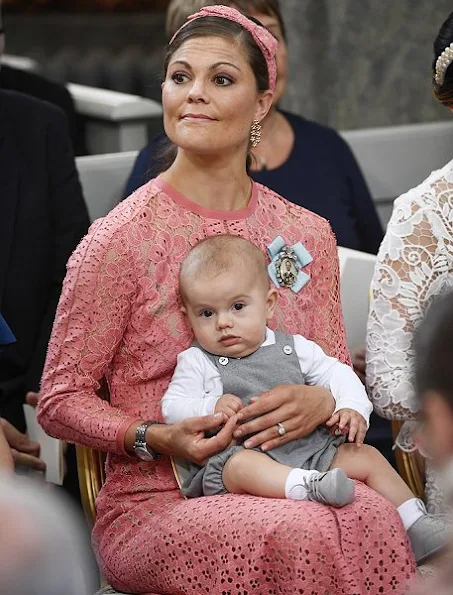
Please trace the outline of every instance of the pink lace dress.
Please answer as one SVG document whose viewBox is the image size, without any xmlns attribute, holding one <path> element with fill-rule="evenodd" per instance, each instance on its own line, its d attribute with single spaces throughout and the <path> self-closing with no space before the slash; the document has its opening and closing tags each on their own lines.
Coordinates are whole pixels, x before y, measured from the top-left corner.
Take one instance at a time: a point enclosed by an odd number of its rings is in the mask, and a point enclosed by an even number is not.
<svg viewBox="0 0 453 595">
<path fill-rule="evenodd" d="M 320 344 L 330 354 L 348 362 L 338 294 L 338 269 L 335 239 L 326 220 L 287 201 L 256 183 L 248 207 L 240 212 L 211 211 L 194 204 L 158 178 L 145 185 L 103 219 L 96 221 L 70 260 L 45 367 L 38 419 L 49 434 L 108 452 L 107 480 L 97 500 L 97 516 L 93 537 L 103 575 L 116 589 L 134 593 L 157 594 L 319 594 L 403 593 L 415 566 L 401 522 L 394 508 L 376 493 L 358 484 L 356 502 L 340 510 L 318 504 L 232 495 L 184 500 L 178 490 L 169 458 L 163 456 L 150 464 L 127 456 L 122 447 L 126 428 L 135 420 L 161 418 L 160 401 L 171 377 L 178 353 L 189 346 L 193 337 L 179 309 L 177 285 L 179 265 L 189 248 L 201 239 L 214 234 L 227 233 L 245 236 L 264 250 L 278 234 L 290 245 L 301 241 L 314 258 L 305 270 L 312 278 L 298 294 L 281 288 L 278 309 L 272 327 L 293 333 L 301 333 Z M 111 398 L 110 405 L 95 395 L 103 376 L 108 380 Z"/>
</svg>

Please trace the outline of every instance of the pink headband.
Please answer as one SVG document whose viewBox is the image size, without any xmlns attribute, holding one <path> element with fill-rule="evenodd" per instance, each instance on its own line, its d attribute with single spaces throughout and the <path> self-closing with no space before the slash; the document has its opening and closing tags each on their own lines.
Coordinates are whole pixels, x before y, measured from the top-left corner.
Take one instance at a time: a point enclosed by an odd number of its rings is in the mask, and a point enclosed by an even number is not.
<svg viewBox="0 0 453 595">
<path fill-rule="evenodd" d="M 278 43 L 274 36 L 265 28 L 258 25 L 237 10 L 229 7 L 216 5 L 203 8 L 198 12 L 188 17 L 187 21 L 174 35 L 170 41 L 169 45 L 171 45 L 182 29 L 188 25 L 192 20 L 210 16 L 222 18 L 238 23 L 244 29 L 250 33 L 263 54 L 266 61 L 269 79 L 269 88 L 273 91 L 275 90 L 277 75 L 276 55 Z"/>
</svg>

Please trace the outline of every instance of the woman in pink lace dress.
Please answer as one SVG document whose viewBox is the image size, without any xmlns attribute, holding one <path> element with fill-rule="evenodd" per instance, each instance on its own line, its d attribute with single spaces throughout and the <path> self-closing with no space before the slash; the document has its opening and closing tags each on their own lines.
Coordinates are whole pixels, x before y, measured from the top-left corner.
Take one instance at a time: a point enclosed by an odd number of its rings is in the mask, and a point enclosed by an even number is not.
<svg viewBox="0 0 453 595">
<path fill-rule="evenodd" d="M 226 447 L 235 428 L 231 420 L 215 438 L 204 438 L 203 430 L 219 425 L 219 418 L 197 418 L 173 425 L 143 425 L 144 421 L 161 419 L 160 401 L 172 375 L 178 353 L 190 346 L 193 336 L 182 315 L 178 295 L 178 267 L 189 249 L 202 238 L 219 233 L 231 233 L 247 238 L 264 250 L 279 235 L 289 246 L 301 241 L 314 260 L 303 269 L 311 278 L 299 292 L 282 286 L 273 328 L 306 335 L 342 361 L 348 361 L 338 294 L 338 266 L 335 240 L 327 221 L 287 201 L 249 178 L 245 166 L 251 130 L 257 143 L 260 122 L 271 106 L 276 73 L 275 62 L 276 40 L 264 29 L 232 9 L 212 7 L 201 12 L 176 34 L 169 46 L 162 92 L 166 133 L 178 147 L 178 157 L 167 171 L 138 190 L 105 218 L 94 223 L 87 236 L 71 258 L 46 363 L 39 406 L 39 421 L 50 434 L 108 452 L 106 482 L 98 498 L 93 540 L 103 574 L 115 588 L 134 593 L 158 594 L 321 593 L 356 595 L 360 593 L 403 593 L 415 566 L 396 510 L 376 493 L 358 485 L 356 502 L 339 510 L 308 502 L 299 503 L 234 495 L 184 500 L 178 490 L 169 455 L 178 455 L 197 462 Z M 306 434 L 329 418 L 334 408 L 333 398 L 321 387 L 279 386 L 243 411 L 246 417 L 261 416 L 246 423 L 243 433 L 256 432 L 251 445 L 273 446 Z M 101 400 L 96 393 L 104 376 L 110 388 L 110 403 Z M 277 422 L 284 422 L 286 436 L 279 437 Z"/>
</svg>

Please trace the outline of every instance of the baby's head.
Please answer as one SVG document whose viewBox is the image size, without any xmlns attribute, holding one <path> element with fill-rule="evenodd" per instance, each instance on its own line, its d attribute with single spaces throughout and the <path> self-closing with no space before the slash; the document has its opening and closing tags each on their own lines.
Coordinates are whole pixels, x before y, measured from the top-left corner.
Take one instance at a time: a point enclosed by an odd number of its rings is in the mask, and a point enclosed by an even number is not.
<svg viewBox="0 0 453 595">
<path fill-rule="evenodd" d="M 204 349 L 212 354 L 233 357 L 243 357 L 257 350 L 264 340 L 266 323 L 273 316 L 277 298 L 277 290 L 270 287 L 265 256 L 257 247 L 247 240 L 234 235 L 217 235 L 201 241 L 188 253 L 181 266 L 179 282 L 183 311 L 187 315 L 197 340 Z"/>
<path fill-rule="evenodd" d="M 424 449 L 433 457 L 435 463 L 442 466 L 453 459 L 453 293 L 449 292 L 437 299 L 428 311 L 424 319 L 418 328 L 415 337 L 415 383 L 424 421 L 424 431 L 422 435 Z"/>
</svg>

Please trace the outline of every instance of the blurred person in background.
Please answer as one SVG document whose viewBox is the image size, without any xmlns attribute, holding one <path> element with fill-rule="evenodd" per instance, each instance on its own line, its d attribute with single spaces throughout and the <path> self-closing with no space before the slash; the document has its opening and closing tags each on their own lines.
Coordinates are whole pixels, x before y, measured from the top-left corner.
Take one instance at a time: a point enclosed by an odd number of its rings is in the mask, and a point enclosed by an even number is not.
<svg viewBox="0 0 453 595">
<path fill-rule="evenodd" d="M 89 546 L 81 529 L 82 521 L 67 500 L 35 481 L 14 476 L 4 469 L 0 476 L 0 595 L 92 595 L 95 589 L 89 560 L 86 556 Z"/>
<path fill-rule="evenodd" d="M 396 443 L 407 453 L 418 449 L 412 435 L 419 410 L 419 404 L 414 389 L 412 378 L 414 359 L 413 334 L 435 297 L 453 285 L 453 159 L 442 168 L 434 172 L 423 182 L 395 200 L 392 214 L 377 260 L 373 281 L 367 336 L 367 379 L 370 397 L 377 412 L 388 419 L 405 420 Z M 434 42 L 433 73 L 433 88 L 436 98 L 449 109 L 453 110 L 453 13 L 451 13 L 441 27 Z M 428 506 L 431 511 L 440 511 L 443 505 L 442 494 L 428 459 L 427 464 L 427 487 Z"/>
<path fill-rule="evenodd" d="M 417 436 L 421 447 L 430 457 L 432 463 L 439 471 L 439 479 L 442 485 L 446 505 L 452 515 L 453 493 L 453 313 L 453 292 L 449 291 L 435 300 L 415 333 L 414 348 L 415 370 L 415 393 L 421 414 L 421 426 Z M 451 595 L 453 591 L 453 540 L 452 549 L 439 563 L 438 573 L 435 582 L 430 582 L 414 590 L 414 594 L 425 595 Z"/>
<path fill-rule="evenodd" d="M 74 103 L 71 95 L 64 85 L 52 81 L 36 73 L 13 67 L 6 64 L 1 64 L 1 59 L 5 49 L 5 33 L 3 25 L 1 1 L 0 2 L 0 89 L 15 91 L 23 93 L 50 103 L 59 107 L 65 112 L 68 120 L 69 132 L 73 146 L 74 151 L 76 155 L 82 155 L 86 153 L 83 127 L 77 115 Z"/>
<path fill-rule="evenodd" d="M 368 189 L 358 165 L 348 145 L 334 130 L 278 108 L 286 89 L 288 50 L 286 32 L 279 0 L 235 0 L 220 2 L 205 0 L 173 0 L 168 7 L 166 27 L 167 36 L 169 40 L 191 14 L 204 6 L 219 4 L 232 6 L 257 19 L 277 38 L 279 45 L 277 60 L 278 75 L 273 107 L 262 123 L 261 142 L 252 151 L 253 158 L 249 173 L 254 180 L 265 185 L 291 201 L 320 215 L 329 221 L 340 246 L 376 254 L 383 236 L 382 227 Z M 163 134 L 155 138 L 138 156 L 126 188 L 127 196 L 161 171 L 160 152 L 169 142 Z"/>
</svg>

